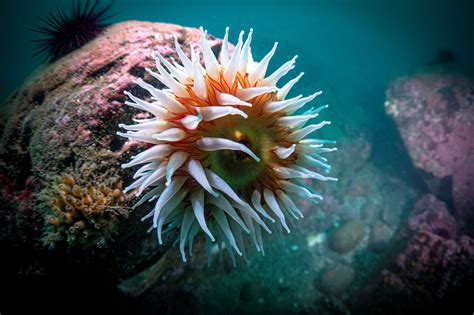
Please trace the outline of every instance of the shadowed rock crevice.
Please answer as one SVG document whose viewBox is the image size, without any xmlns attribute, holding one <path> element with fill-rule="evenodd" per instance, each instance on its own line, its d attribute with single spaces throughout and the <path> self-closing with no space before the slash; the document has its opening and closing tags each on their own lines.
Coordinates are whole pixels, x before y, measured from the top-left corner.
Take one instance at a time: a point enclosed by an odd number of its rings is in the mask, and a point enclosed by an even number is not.
<svg viewBox="0 0 474 315">
<path fill-rule="evenodd" d="M 91 78 L 96 78 L 106 74 L 109 71 L 116 65 L 116 63 L 115 61 L 108 64 L 107 64 L 91 73 L 89 76 Z"/>
<path fill-rule="evenodd" d="M 45 99 L 45 92 L 43 91 L 39 91 L 33 96 L 33 100 L 37 105 L 41 105 Z"/>
<path fill-rule="evenodd" d="M 146 73 L 146 71 L 144 67 L 138 66 L 132 66 L 128 71 L 128 73 L 138 78 L 144 77 Z"/>
</svg>

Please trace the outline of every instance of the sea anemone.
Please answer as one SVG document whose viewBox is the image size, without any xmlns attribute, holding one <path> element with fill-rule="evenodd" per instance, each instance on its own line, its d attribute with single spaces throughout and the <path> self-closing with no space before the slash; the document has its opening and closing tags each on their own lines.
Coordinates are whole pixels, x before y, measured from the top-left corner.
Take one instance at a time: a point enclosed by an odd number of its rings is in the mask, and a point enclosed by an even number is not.
<svg viewBox="0 0 474 315">
<path fill-rule="evenodd" d="M 331 168 L 321 153 L 337 150 L 323 146 L 333 141 L 305 138 L 331 122 L 325 121 L 315 124 L 308 124 L 327 105 L 294 114 L 322 92 L 318 92 L 306 97 L 285 98 L 290 90 L 301 77 L 302 73 L 279 88 L 276 83 L 294 67 L 296 56 L 266 77 L 267 67 L 277 47 L 277 42 L 261 62 L 254 62 L 251 53 L 252 28 L 244 43 L 242 30 L 232 55 L 229 50 L 227 27 L 218 61 L 207 41 L 207 32 L 201 28 L 200 47 L 191 47 L 190 59 L 183 51 L 175 37 L 176 52 L 180 61 L 168 60 L 158 53 L 154 56 L 158 72 L 145 70 L 167 87 L 162 90 L 140 79 L 134 82 L 151 94 L 151 102 L 145 101 L 125 91 L 130 100 L 124 104 L 150 113 L 147 119 L 136 119 L 134 125 L 119 125 L 128 131 L 117 133 L 132 140 L 147 143 L 150 147 L 122 166 L 126 168 L 143 164 L 134 175 L 135 181 L 124 190 L 136 190 L 136 196 L 146 192 L 134 207 L 156 200 L 153 208 L 142 220 L 151 218 L 161 245 L 163 228 L 179 230 L 178 242 L 183 261 L 187 261 L 185 250 L 187 245 L 191 256 L 193 240 L 200 231 L 204 232 L 208 253 L 212 242 L 216 242 L 219 249 L 225 248 L 234 261 L 233 251 L 242 256 L 244 248 L 242 233 L 249 234 L 257 250 L 263 253 L 261 228 L 271 234 L 267 223 L 271 222 L 290 233 L 287 221 L 304 217 L 292 198 L 299 197 L 316 202 L 323 198 L 301 181 L 312 179 L 324 181 L 337 179 L 320 174 L 315 168 L 328 172 Z M 204 60 L 201 66 L 199 50 Z"/>
<path fill-rule="evenodd" d="M 42 34 L 44 38 L 32 40 L 38 43 L 35 51 L 35 55 L 46 55 L 49 62 L 54 61 L 79 48 L 99 35 L 108 25 L 106 22 L 111 16 L 109 13 L 111 3 L 101 8 L 98 5 L 100 1 L 96 0 L 92 5 L 90 0 L 87 0 L 82 7 L 79 0 L 74 2 L 71 15 L 58 8 L 56 14 L 51 13 L 47 18 L 39 18 L 42 24 L 34 26 L 37 28 L 30 30 Z"/>
</svg>

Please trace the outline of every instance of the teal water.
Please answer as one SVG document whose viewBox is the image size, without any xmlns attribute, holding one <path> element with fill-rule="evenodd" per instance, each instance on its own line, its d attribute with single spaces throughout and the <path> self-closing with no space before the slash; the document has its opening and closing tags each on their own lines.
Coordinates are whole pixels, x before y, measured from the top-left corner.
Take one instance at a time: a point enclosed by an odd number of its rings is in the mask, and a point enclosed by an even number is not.
<svg viewBox="0 0 474 315">
<path fill-rule="evenodd" d="M 473 1 L 449 1 L 445 0 L 423 1 L 380 1 L 374 0 L 352 1 L 205 1 L 147 1 L 113 0 L 113 10 L 117 13 L 111 22 L 127 20 L 141 20 L 174 23 L 193 27 L 204 26 L 213 35 L 222 37 L 226 26 L 230 27 L 235 40 L 240 30 L 254 29 L 253 53 L 258 57 L 264 55 L 271 47 L 274 41 L 280 41 L 280 46 L 272 64 L 276 66 L 298 54 L 299 58 L 295 72 L 304 71 L 305 75 L 299 86 L 302 92 L 309 93 L 319 89 L 325 91 L 324 101 L 331 104 L 342 117 L 355 117 L 362 123 L 370 123 L 372 115 L 381 114 L 385 86 L 392 79 L 419 69 L 434 59 L 440 50 L 452 50 L 460 64 L 472 67 L 474 52 L 474 23 L 471 14 L 474 8 Z M 45 17 L 57 6 L 67 11 L 73 2 L 68 0 L 18 1 L 7 0 L 0 3 L 0 38 L 2 45 L 0 52 L 0 99 L 4 99 L 36 68 L 40 65 L 42 60 L 32 56 L 33 44 L 27 41 L 37 37 L 29 30 L 37 20 L 37 16 Z"/>
</svg>

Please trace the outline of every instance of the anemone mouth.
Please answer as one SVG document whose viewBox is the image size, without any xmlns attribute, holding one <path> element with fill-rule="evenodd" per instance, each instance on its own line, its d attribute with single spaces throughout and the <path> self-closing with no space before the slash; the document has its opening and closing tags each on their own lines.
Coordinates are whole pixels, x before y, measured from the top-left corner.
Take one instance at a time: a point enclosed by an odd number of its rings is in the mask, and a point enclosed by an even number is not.
<svg viewBox="0 0 474 315">
<path fill-rule="evenodd" d="M 234 190 L 248 189 L 258 183 L 261 176 L 267 169 L 266 159 L 264 153 L 267 148 L 265 147 L 267 135 L 240 121 L 242 118 L 237 117 L 235 124 L 217 126 L 219 130 L 210 133 L 216 136 L 216 137 L 230 139 L 249 148 L 261 160 L 257 161 L 247 154 L 241 151 L 222 150 L 218 151 L 210 152 L 208 158 L 209 168 L 224 179 Z"/>
<path fill-rule="evenodd" d="M 276 46 L 259 62 L 254 62 L 250 49 L 252 30 L 244 43 L 242 31 L 231 57 L 228 48 L 228 28 L 224 38 L 219 62 L 207 42 L 207 33 L 202 28 L 200 51 L 192 47 L 190 58 L 183 53 L 176 38 L 175 45 L 181 64 L 157 53 L 155 57 L 158 72 L 147 69 L 149 73 L 163 83 L 168 89 L 159 89 L 139 79 L 135 82 L 150 93 L 152 101 L 147 102 L 125 91 L 130 100 L 125 104 L 152 113 L 152 118 L 135 120 L 136 125 L 119 125 L 128 132 L 118 134 L 130 139 L 151 143 L 151 147 L 121 166 L 125 168 L 143 164 L 134 175 L 135 181 L 124 190 L 135 190 L 138 196 L 146 192 L 134 207 L 156 200 L 155 206 L 142 220 L 152 218 L 161 245 L 163 228 L 179 229 L 178 239 L 183 260 L 187 261 L 184 247 L 188 246 L 191 252 L 194 237 L 202 230 L 209 250 L 210 243 L 217 241 L 220 249 L 224 246 L 233 259 L 233 251 L 242 256 L 244 247 L 242 232 L 248 233 L 257 250 L 263 253 L 261 229 L 271 233 L 267 220 L 290 233 L 287 221 L 304 217 L 292 198 L 304 198 L 314 202 L 323 198 L 297 180 L 301 179 L 338 180 L 316 172 L 316 168 L 331 170 L 322 154 L 336 150 L 323 145 L 334 142 L 318 139 L 305 139 L 308 135 L 330 123 L 326 121 L 316 124 L 309 123 L 325 106 L 295 113 L 322 92 L 305 97 L 285 98 L 293 85 L 301 78 L 302 73 L 279 88 L 277 82 L 294 67 L 296 57 L 287 62 L 270 75 L 265 75 L 269 61 L 275 52 Z M 203 54 L 204 66 L 200 62 L 199 52 Z"/>
<path fill-rule="evenodd" d="M 253 152 L 259 159 L 258 161 L 248 154 L 242 151 L 224 150 L 214 151 L 209 153 L 207 159 L 207 163 L 210 169 L 221 177 L 235 190 L 241 193 L 252 190 L 256 187 L 265 187 L 273 189 L 275 188 L 274 182 L 277 177 L 272 170 L 272 166 L 279 164 L 275 159 L 271 151 L 277 144 L 282 143 L 289 133 L 289 130 L 276 126 L 275 122 L 279 115 L 262 115 L 254 108 L 252 109 L 243 109 L 249 117 L 245 118 L 238 116 L 233 116 L 222 118 L 210 126 L 204 127 L 204 133 L 212 137 L 229 139 L 245 146 Z M 297 158 L 296 154 L 287 160 L 285 164 L 290 164 Z"/>
</svg>

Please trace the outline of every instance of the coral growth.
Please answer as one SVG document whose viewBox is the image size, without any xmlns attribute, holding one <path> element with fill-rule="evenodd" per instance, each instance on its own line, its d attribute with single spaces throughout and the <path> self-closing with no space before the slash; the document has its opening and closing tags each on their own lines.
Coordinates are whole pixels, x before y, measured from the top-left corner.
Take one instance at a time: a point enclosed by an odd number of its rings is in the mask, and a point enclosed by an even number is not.
<svg viewBox="0 0 474 315">
<path fill-rule="evenodd" d="M 60 242 L 66 242 L 71 247 L 88 245 L 92 244 L 98 247 L 104 247 L 117 231 L 119 220 L 128 216 L 128 212 L 123 206 L 125 199 L 123 194 L 121 181 L 117 178 L 112 178 L 105 184 L 90 184 L 82 185 L 70 174 L 55 177 L 53 184 L 42 193 L 40 198 L 46 205 L 44 210 L 45 226 L 44 244 L 50 247 L 55 247 Z"/>
</svg>

